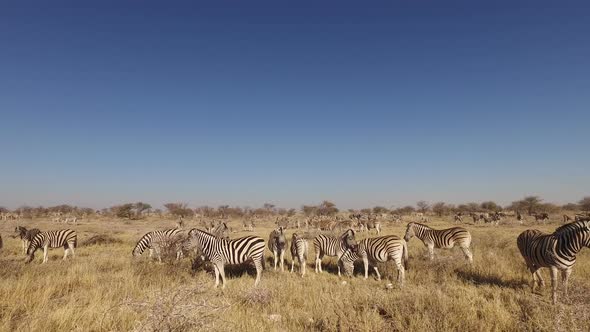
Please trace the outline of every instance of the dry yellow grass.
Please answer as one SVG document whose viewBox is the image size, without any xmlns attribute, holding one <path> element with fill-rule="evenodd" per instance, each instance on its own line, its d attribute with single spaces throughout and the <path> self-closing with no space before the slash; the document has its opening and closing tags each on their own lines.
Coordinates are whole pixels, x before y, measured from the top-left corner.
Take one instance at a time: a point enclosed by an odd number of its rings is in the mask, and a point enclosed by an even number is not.
<svg viewBox="0 0 590 332">
<path fill-rule="evenodd" d="M 0 251 L 0 331 L 149 331 L 232 330 L 255 331 L 382 331 L 434 331 L 453 330 L 478 331 L 588 331 L 590 327 L 590 250 L 583 249 L 571 278 L 571 295 L 566 300 L 560 292 L 559 305 L 550 305 L 550 285 L 540 294 L 531 294 L 529 286 L 531 279 L 516 246 L 516 236 L 526 228 L 537 228 L 550 232 L 558 226 L 558 222 L 546 226 L 506 224 L 496 227 L 485 225 L 465 225 L 473 234 L 474 266 L 467 265 L 460 250 L 435 251 L 436 261 L 427 261 L 425 247 L 415 238 L 409 242 L 410 267 L 404 288 L 385 289 L 386 281 L 362 280 L 360 264 L 355 270 L 356 276 L 350 279 L 335 276 L 335 259 L 325 259 L 326 269 L 320 276 L 313 272 L 313 245 L 310 250 L 308 274 L 303 278 L 294 273 L 272 271 L 268 260 L 259 288 L 255 288 L 252 268 L 230 268 L 227 289 L 213 289 L 213 276 L 203 270 L 192 272 L 189 259 L 160 265 L 146 258 L 132 259 L 131 252 L 136 240 L 148 230 L 172 227 L 173 221 L 151 221 L 90 220 L 69 228 L 77 229 L 79 245 L 76 259 L 62 262 L 63 249 L 55 249 L 50 252 L 50 261 L 42 266 L 39 251 L 33 263 L 25 266 L 19 240 L 10 238 L 14 229 L 14 221 L 0 224 L 5 247 Z M 24 225 L 37 227 L 43 230 L 65 228 L 46 221 L 25 221 Z M 404 235 L 404 224 L 384 226 L 385 234 Z M 384 276 L 395 280 L 396 272 L 392 266 L 380 266 Z M 430 224 L 437 228 L 451 227 L 451 221 L 436 219 Z M 258 228 L 255 233 L 266 239 L 271 229 L 270 221 L 267 228 Z M 103 234 L 116 241 L 106 242 L 96 238 L 82 245 L 93 236 Z M 235 238 L 251 233 L 239 232 L 231 235 Z M 549 284 L 548 271 L 542 271 Z M 232 223 L 237 228 L 241 223 Z"/>
</svg>

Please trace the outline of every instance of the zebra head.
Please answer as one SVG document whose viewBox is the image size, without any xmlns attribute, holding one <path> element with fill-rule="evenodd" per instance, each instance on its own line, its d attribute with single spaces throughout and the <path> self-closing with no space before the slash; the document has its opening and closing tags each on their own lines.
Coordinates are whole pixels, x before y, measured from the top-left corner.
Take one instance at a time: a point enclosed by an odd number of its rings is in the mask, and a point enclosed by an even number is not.
<svg viewBox="0 0 590 332">
<path fill-rule="evenodd" d="M 404 239 L 407 243 L 414 235 L 415 237 L 415 232 L 414 227 L 415 229 L 415 223 L 413 222 L 409 222 L 411 223 L 408 223 Z"/>
<path fill-rule="evenodd" d="M 17 226 L 15 229 L 15 233 L 22 239 L 26 234 L 27 230 L 25 227 L 21 226 Z"/>
<path fill-rule="evenodd" d="M 355 232 L 353 229 L 349 229 L 344 233 L 342 234 L 341 239 L 347 249 L 350 249 L 351 251 L 356 253 L 356 252 L 358 248 L 358 244 L 355 238 Z"/>
</svg>

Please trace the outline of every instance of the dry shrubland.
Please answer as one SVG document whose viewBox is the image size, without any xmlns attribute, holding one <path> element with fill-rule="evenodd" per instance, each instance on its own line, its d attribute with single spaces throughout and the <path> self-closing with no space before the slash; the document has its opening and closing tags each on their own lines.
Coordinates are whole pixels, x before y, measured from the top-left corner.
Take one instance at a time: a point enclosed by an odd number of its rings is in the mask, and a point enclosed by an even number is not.
<svg viewBox="0 0 590 332">
<path fill-rule="evenodd" d="M 337 278 L 334 258 L 324 259 L 325 272 L 319 276 L 313 272 L 314 251 L 310 241 L 309 269 L 304 278 L 295 273 L 273 271 L 268 261 L 259 288 L 253 288 L 253 269 L 249 266 L 228 268 L 228 284 L 226 289 L 213 289 L 213 277 L 209 264 L 193 264 L 189 258 L 160 264 L 147 258 L 147 254 L 140 258 L 132 259 L 131 251 L 138 238 L 149 230 L 172 227 L 174 222 L 100 220 L 87 220 L 79 225 L 70 227 L 76 229 L 80 245 L 73 260 L 62 262 L 63 249 L 50 250 L 50 261 L 42 266 L 39 252 L 33 263 L 25 265 L 18 240 L 9 238 L 15 226 L 10 222 L 0 223 L 0 231 L 4 239 L 4 247 L 0 252 L 0 331 L 179 331 L 202 330 L 287 331 L 378 331 L 430 331 L 453 330 L 488 331 L 588 331 L 590 316 L 590 250 L 583 249 L 570 280 L 570 296 L 566 300 L 560 291 L 559 305 L 551 306 L 549 273 L 542 271 L 548 285 L 538 294 L 531 294 L 529 285 L 531 280 L 516 246 L 516 236 L 527 227 L 551 231 L 559 224 L 522 226 L 509 221 L 498 227 L 486 225 L 464 225 L 472 232 L 474 261 L 472 267 L 466 263 L 460 250 L 435 251 L 435 261 L 428 261 L 423 243 L 414 238 L 409 243 L 410 267 L 404 288 L 387 289 L 385 285 L 395 279 L 397 272 L 391 264 L 379 265 L 385 280 L 377 281 L 371 272 L 369 280 L 362 279 L 362 264 L 356 264 L 354 278 Z M 405 224 L 385 224 L 384 234 L 404 235 Z M 44 230 L 57 229 L 64 226 L 36 220 L 28 225 Z M 273 224 L 269 220 L 267 227 L 258 227 L 254 233 L 266 239 Z M 452 226 L 451 219 L 436 219 L 430 224 L 438 228 Z M 232 237 L 253 234 L 249 232 L 237 232 Z M 294 230 L 287 230 L 288 239 Z M 267 260 L 272 255 L 266 250 Z"/>
</svg>

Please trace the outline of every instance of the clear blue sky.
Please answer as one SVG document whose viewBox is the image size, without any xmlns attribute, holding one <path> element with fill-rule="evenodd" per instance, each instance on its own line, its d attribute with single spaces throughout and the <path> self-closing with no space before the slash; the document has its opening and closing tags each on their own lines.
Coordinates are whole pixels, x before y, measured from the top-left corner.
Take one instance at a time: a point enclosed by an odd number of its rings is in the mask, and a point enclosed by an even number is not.
<svg viewBox="0 0 590 332">
<path fill-rule="evenodd" d="M 504 204 L 532 193 L 557 203 L 575 201 L 590 193 L 590 41 L 590 3 L 567 1 L 492 1 L 485 5 L 480 1 L 386 1 L 368 2 L 324 1 L 260 2 L 210 1 L 162 2 L 138 1 L 3 1 L 0 5 L 0 206 L 74 204 L 99 208 L 127 201 L 146 201 L 155 206 L 178 200 L 194 206 L 224 204 L 258 206 L 265 202 L 292 208 L 330 198 L 341 208 L 414 203 L 418 200 L 458 202 L 493 200 Z"/>
</svg>

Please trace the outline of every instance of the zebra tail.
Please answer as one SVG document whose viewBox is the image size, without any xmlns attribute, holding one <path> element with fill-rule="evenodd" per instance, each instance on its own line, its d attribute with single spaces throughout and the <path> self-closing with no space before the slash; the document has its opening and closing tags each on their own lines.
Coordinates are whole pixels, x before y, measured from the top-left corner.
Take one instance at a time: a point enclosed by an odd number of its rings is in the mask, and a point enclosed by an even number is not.
<svg viewBox="0 0 590 332">
<path fill-rule="evenodd" d="M 403 250 L 403 260 L 404 268 L 407 272 L 409 269 L 409 265 L 408 261 L 409 261 L 408 257 L 408 253 L 407 242 L 404 241 Z"/>
</svg>

